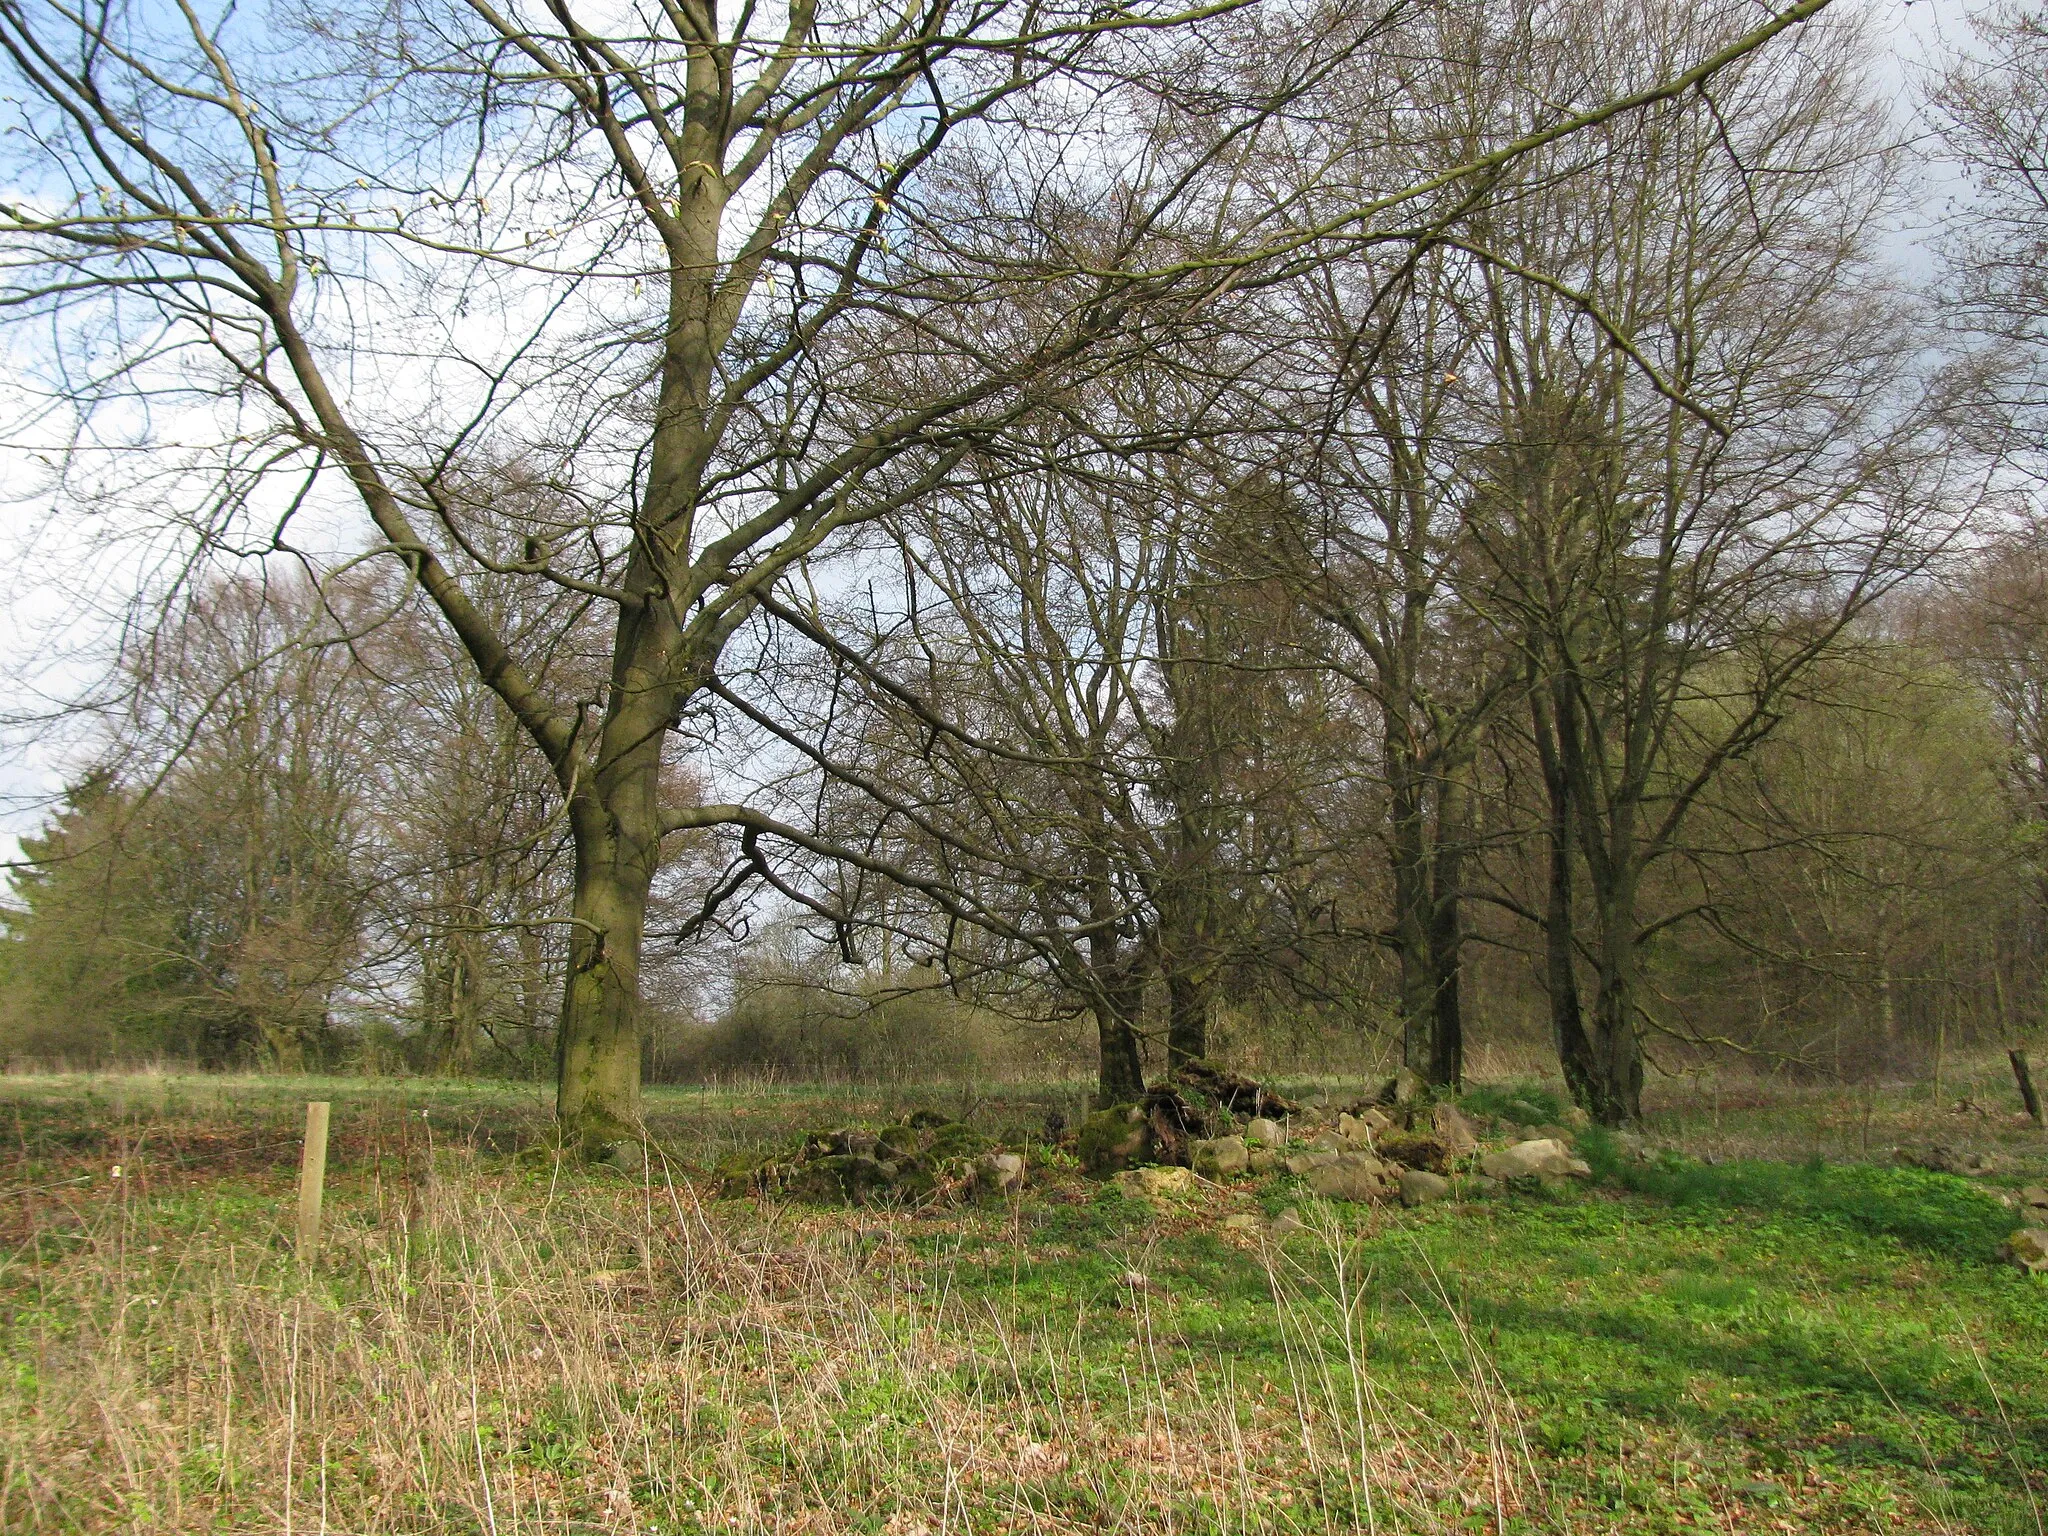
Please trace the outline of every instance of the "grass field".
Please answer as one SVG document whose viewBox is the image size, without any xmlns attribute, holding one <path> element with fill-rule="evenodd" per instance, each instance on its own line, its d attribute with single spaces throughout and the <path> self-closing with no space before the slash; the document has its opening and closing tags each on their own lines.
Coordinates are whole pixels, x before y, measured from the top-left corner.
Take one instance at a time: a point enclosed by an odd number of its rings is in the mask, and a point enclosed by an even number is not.
<svg viewBox="0 0 2048 1536">
<path fill-rule="evenodd" d="M 1086 1182 L 1042 1137 L 1047 1109 L 1073 1114 L 1082 1086 L 908 1091 L 790 1087 L 654 1092 L 649 1125 L 678 1159 L 642 1178 L 560 1165 L 547 1151 L 545 1101 L 531 1088 L 415 1082 L 155 1076 L 1 1079 L 0 1531 L 473 1532 L 1310 1532 L 2040 1532 L 2048 1484 L 2048 1287 L 1995 1261 L 2013 1217 L 1999 1195 L 2048 1174 L 2048 1151 L 1987 1068 L 1933 1105 L 1924 1096 L 1701 1082 L 1667 1094 L 1650 1128 L 1663 1153 L 1639 1164 L 1589 1135 L 1592 1184 L 1404 1211 L 1309 1202 L 1285 1178 L 1215 1187 L 1156 1206 Z M 910 1212 L 830 1211 L 720 1199 L 704 1171 L 722 1153 L 822 1125 L 881 1122 L 921 1103 L 1032 1149 L 1032 1190 L 1018 1201 Z M 303 1274 L 288 1241 L 302 1104 L 335 1101 L 326 1247 Z M 1890 1148 L 1932 1140 L 1997 1154 L 1998 1172 L 1978 1181 L 1894 1166 Z M 1223 1221 L 1290 1205 L 1309 1227 L 1279 1240 Z"/>
</svg>

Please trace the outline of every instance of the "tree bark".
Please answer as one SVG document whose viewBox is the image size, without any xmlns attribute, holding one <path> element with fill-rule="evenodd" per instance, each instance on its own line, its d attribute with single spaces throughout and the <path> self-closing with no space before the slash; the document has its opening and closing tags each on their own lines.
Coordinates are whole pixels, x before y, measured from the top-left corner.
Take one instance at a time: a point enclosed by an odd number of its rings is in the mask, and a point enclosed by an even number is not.
<svg viewBox="0 0 2048 1536">
<path fill-rule="evenodd" d="M 659 865 L 663 826 L 660 786 L 662 750 L 669 724 L 692 689 L 676 683 L 674 657 L 681 640 L 666 602 L 650 599 L 624 617 L 616 650 L 608 712 L 587 786 L 570 797 L 569 816 L 576 856 L 567 972 L 558 1040 L 557 1121 L 563 1141 L 587 1156 L 600 1156 L 613 1142 L 641 1139 L 640 1094 L 642 1048 L 638 988 L 641 951 L 651 887 Z"/>
<path fill-rule="evenodd" d="M 1168 1024 L 1167 1051 L 1169 1070 L 1185 1062 L 1206 1058 L 1208 1051 L 1208 1029 L 1213 989 L 1205 976 L 1196 974 L 1192 967 L 1174 966 L 1169 969 L 1166 979 L 1168 995 Z"/>
<path fill-rule="evenodd" d="M 1622 927 L 1624 920 L 1633 916 L 1631 901 L 1603 936 L 1602 964 L 1596 1003 L 1599 1070 L 1587 1111 L 1602 1125 L 1619 1126 L 1640 1119 L 1643 1076 L 1642 1046 L 1636 1019 L 1634 937 Z"/>
<path fill-rule="evenodd" d="M 1140 953 L 1126 953 L 1114 934 L 1100 934 L 1090 939 L 1090 969 L 1093 974 L 1092 1007 L 1098 1025 L 1098 1107 L 1134 1102 L 1146 1092 L 1137 1026 L 1142 1011 L 1145 982 Z"/>
<path fill-rule="evenodd" d="M 1599 1066 L 1585 1028 L 1576 972 L 1569 805 L 1553 805 L 1549 855 L 1549 876 L 1545 923 L 1546 983 L 1551 1015 L 1553 1042 L 1563 1076 L 1575 1102 L 1590 1112 L 1599 1095 Z"/>
<path fill-rule="evenodd" d="M 1394 904 L 1393 938 L 1399 967 L 1398 993 L 1401 1016 L 1402 1065 L 1428 1079 L 1434 1058 L 1434 1029 L 1439 979 L 1431 940 L 1432 899 L 1425 806 L 1418 767 L 1407 755 L 1406 731 L 1391 724 L 1387 734 L 1387 761 L 1393 782 L 1390 807 Z"/>
<path fill-rule="evenodd" d="M 1146 1091 L 1136 1032 L 1116 1002 L 1105 999 L 1096 1001 L 1094 1008 L 1098 1029 L 1099 1062 L 1096 1101 L 1098 1107 L 1136 1102 Z"/>
<path fill-rule="evenodd" d="M 1463 1038 L 1461 985 L 1462 969 L 1462 910 L 1460 900 L 1465 840 L 1465 800 L 1462 787 L 1446 778 L 1439 798 L 1429 945 L 1434 978 L 1433 1027 L 1427 1079 L 1432 1085 L 1456 1090 L 1462 1086 Z"/>
<path fill-rule="evenodd" d="M 1545 948 L 1545 982 L 1551 1016 L 1553 1043 L 1567 1087 L 1575 1102 L 1590 1113 L 1600 1097 L 1601 1064 L 1586 1030 L 1577 977 L 1573 871 L 1575 824 L 1572 795 L 1561 750 L 1563 733 L 1571 728 L 1572 708 L 1568 694 L 1557 697 L 1554 708 L 1545 687 L 1537 687 L 1531 694 L 1533 720 L 1549 808 L 1548 873 L 1544 926 Z"/>
<path fill-rule="evenodd" d="M 1142 1013 L 1145 984 L 1145 952 L 1141 946 L 1127 951 L 1117 929 L 1122 916 L 1110 876 L 1111 864 L 1106 840 L 1087 854 L 1090 927 L 1086 938 L 1088 998 L 1098 1024 L 1098 1107 L 1134 1102 L 1146 1089 L 1136 1027 Z M 1093 813 L 1103 821 L 1098 801 Z"/>
<path fill-rule="evenodd" d="M 2025 1110 L 2034 1125 L 2039 1129 L 2044 1123 L 2043 1109 L 2031 1076 L 2028 1054 L 2024 1049 L 2012 1048 L 2007 1052 Z"/>
<path fill-rule="evenodd" d="M 599 1156 L 609 1144 L 641 1137 L 639 1103 L 641 1064 L 638 998 L 639 958 L 652 872 L 604 848 L 591 858 L 579 840 L 568 970 L 559 1032 L 557 1119 L 564 1142 L 587 1156 Z"/>
</svg>

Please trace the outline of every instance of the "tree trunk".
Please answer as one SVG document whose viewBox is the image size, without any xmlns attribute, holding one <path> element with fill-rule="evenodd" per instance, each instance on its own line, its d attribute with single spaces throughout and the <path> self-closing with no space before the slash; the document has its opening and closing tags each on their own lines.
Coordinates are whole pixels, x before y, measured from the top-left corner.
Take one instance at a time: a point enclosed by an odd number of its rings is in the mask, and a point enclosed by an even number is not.
<svg viewBox="0 0 2048 1536">
<path fill-rule="evenodd" d="M 438 1075 L 456 1076 L 473 1070 L 476 1050 L 479 981 L 474 964 L 459 942 L 450 942 L 428 988 L 430 1015 L 438 1024 L 433 1066 Z"/>
<path fill-rule="evenodd" d="M 1205 1058 L 1208 1052 L 1208 1028 L 1213 990 L 1206 975 L 1198 974 L 1193 967 L 1176 965 L 1169 969 L 1166 979 L 1169 1005 L 1167 1047 L 1169 1071 L 1185 1062 Z"/>
<path fill-rule="evenodd" d="M 270 1070 L 284 1074 L 299 1074 L 306 1070 L 305 1040 L 295 1021 L 279 1020 L 267 1014 L 258 1014 L 256 1032 L 263 1043 Z"/>
<path fill-rule="evenodd" d="M 2031 1076 L 2028 1052 L 2019 1048 L 2008 1049 L 2008 1056 L 2022 1100 L 2025 1111 L 2036 1128 L 2042 1128 L 2044 1121 L 2042 1105 Z"/>
<path fill-rule="evenodd" d="M 1640 1119 L 1643 1061 L 1637 1002 L 1639 948 L 1636 936 L 1638 895 L 1634 798 L 1617 793 L 1609 800 L 1603 838 L 1587 852 L 1598 931 L 1598 986 L 1595 1003 L 1598 1079 L 1593 1101 L 1584 1106 L 1602 1125 L 1617 1126 Z"/>
<path fill-rule="evenodd" d="M 1554 1046 L 1564 1079 L 1574 1102 L 1591 1113 L 1599 1096 L 1601 1064 L 1586 1031 L 1577 978 L 1573 872 L 1575 825 L 1572 796 L 1563 761 L 1562 738 L 1574 714 L 1568 695 L 1558 696 L 1555 709 L 1541 686 L 1531 692 L 1534 731 L 1541 760 L 1549 811 L 1548 847 L 1549 863 L 1544 924 L 1545 974 Z"/>
<path fill-rule="evenodd" d="M 1101 1107 L 1134 1102 L 1144 1094 L 1145 1086 L 1137 1026 L 1142 1010 L 1145 985 L 1142 951 L 1128 954 L 1112 932 L 1099 932 L 1090 938 L 1091 1005 L 1097 1021 L 1099 1055 L 1097 1105 Z M 1106 910 L 1106 897 L 1098 893 L 1097 910 Z"/>
<path fill-rule="evenodd" d="M 1395 936 L 1399 962 L 1399 998 L 1401 1013 L 1403 1066 L 1427 1078 L 1433 1061 L 1438 979 L 1427 926 L 1422 914 L 1411 910 L 1396 919 Z"/>
<path fill-rule="evenodd" d="M 1120 1006 L 1112 1000 L 1102 999 L 1095 1002 L 1094 1011 L 1098 1027 L 1099 1064 L 1096 1103 L 1100 1107 L 1137 1102 L 1146 1091 L 1136 1031 Z"/>
<path fill-rule="evenodd" d="M 1601 1125 L 1618 1126 L 1640 1119 L 1644 1070 L 1640 1033 L 1636 1025 L 1632 957 L 1609 956 L 1603 970 L 1596 1004 L 1599 1044 L 1597 1077 L 1587 1110 Z"/>
<path fill-rule="evenodd" d="M 674 682 L 674 655 L 680 642 L 667 603 L 650 598 L 620 625 L 607 717 L 587 784 L 570 799 L 569 814 L 576 856 L 567 972 L 558 1041 L 558 1129 L 565 1143 L 594 1158 L 615 1142 L 640 1139 L 641 1038 L 638 987 L 640 959 L 651 886 L 659 865 L 662 838 L 661 757 L 669 724 L 692 689 Z"/>
<path fill-rule="evenodd" d="M 638 1012 L 639 957 L 653 870 L 650 862 L 619 857 L 611 848 L 587 854 L 579 837 L 567 977 L 558 1042 L 558 1122 L 564 1141 L 588 1156 L 599 1156 L 610 1143 L 640 1138 L 641 1051 Z"/>
<path fill-rule="evenodd" d="M 1395 785 L 1392 800 L 1392 874 L 1395 906 L 1393 936 L 1398 961 L 1403 1065 L 1429 1080 L 1433 1061 L 1438 980 L 1431 939 L 1431 897 L 1425 813 L 1413 766 L 1394 755 L 1399 747 L 1389 741 L 1389 762 L 1404 781 Z"/>
<path fill-rule="evenodd" d="M 1429 948 L 1434 988 L 1431 1048 L 1426 1078 L 1432 1085 L 1456 1090 L 1462 1086 L 1463 1040 L 1461 987 L 1463 938 L 1461 896 L 1463 857 L 1469 842 L 1469 798 L 1465 784 L 1454 767 L 1439 781 L 1429 929 Z"/>
<path fill-rule="evenodd" d="M 1427 1079 L 1434 1086 L 1457 1090 L 1462 1086 L 1463 1042 L 1461 986 L 1462 966 L 1462 926 L 1459 887 L 1462 860 L 1457 850 L 1440 836 L 1437 852 L 1436 898 L 1429 940 L 1435 983 L 1431 1051 Z"/>
<path fill-rule="evenodd" d="M 1565 1081 L 1574 1101 L 1591 1114 L 1597 1098 L 1600 1069 L 1585 1027 L 1576 974 L 1569 807 L 1553 805 L 1553 824 L 1550 837 L 1550 873 L 1545 925 L 1546 973 L 1554 1046 Z"/>
</svg>

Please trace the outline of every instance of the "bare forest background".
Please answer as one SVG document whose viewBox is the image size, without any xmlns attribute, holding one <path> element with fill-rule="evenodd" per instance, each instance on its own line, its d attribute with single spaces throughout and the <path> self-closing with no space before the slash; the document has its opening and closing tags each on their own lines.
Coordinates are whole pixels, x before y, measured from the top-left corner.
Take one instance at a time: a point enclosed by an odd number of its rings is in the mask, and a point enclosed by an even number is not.
<svg viewBox="0 0 2048 1536">
<path fill-rule="evenodd" d="M 16 512 L 72 575 L 59 609 L 100 613 L 96 653 L 18 662 L 14 740 L 61 756 L 69 783 L 12 864 L 0 951 L 0 1060 L 553 1078 L 566 1127 L 597 1145 L 633 1123 L 641 1079 L 1094 1075 L 1111 1103 L 1191 1057 L 1300 1074 L 1395 1063 L 1452 1086 L 1476 1059 L 1548 1064 L 1598 1119 L 1633 1119 L 1647 1084 L 1714 1060 L 1842 1080 L 1941 1075 L 1948 1056 L 2048 1036 L 2048 266 L 2048 31 L 2038 8 L 1992 9 L 1900 115 L 1880 85 L 1881 12 L 1609 0 L 1097 8 L 916 3 L 898 11 L 456 5 L 247 19 L 158 6 L 41 6 L 0 4 L 14 158 L 1 211 Z M 1901 274 L 1896 232 L 1924 212 L 1931 166 L 1957 179 L 1923 279 Z"/>
</svg>

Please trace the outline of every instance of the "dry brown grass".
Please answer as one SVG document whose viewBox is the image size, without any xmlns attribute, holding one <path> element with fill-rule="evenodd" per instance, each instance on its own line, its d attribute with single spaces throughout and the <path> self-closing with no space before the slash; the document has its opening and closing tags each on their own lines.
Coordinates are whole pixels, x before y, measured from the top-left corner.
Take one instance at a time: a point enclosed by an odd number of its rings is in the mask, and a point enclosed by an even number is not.
<svg viewBox="0 0 2048 1536">
<path fill-rule="evenodd" d="M 685 1183 L 640 1188 L 444 1157 L 431 1182 L 342 1205 L 317 1273 L 298 1274 L 262 1207 L 115 1184 L 71 1200 L 74 1238 L 8 1278 L 31 1309 L 15 1321 L 16 1366 L 0 1397 L 0 1529 L 33 1531 L 540 1532 L 1140 1531 L 1443 1530 L 1482 1510 L 1494 1527 L 1539 1494 L 1515 1408 L 1456 1309 L 1442 1298 L 1434 1320 L 1460 1412 L 1440 1420 L 1391 1392 L 1370 1367 L 1365 1276 L 1335 1222 L 1297 1259 L 1274 1255 L 1269 1268 L 1285 1370 L 1255 1377 L 1186 1347 L 1142 1272 L 1112 1298 L 1077 1298 L 1071 1318 L 1032 1320 L 958 1281 L 957 1261 L 903 1243 L 914 1217 L 833 1217 L 699 1204 Z M 1001 1213 L 988 1214 L 981 1240 L 1002 1242 Z"/>
<path fill-rule="evenodd" d="M 751 1532 L 1520 1532 L 2009 1532 L 2038 1536 L 2038 1432 L 2048 1395 L 2039 1360 L 2037 1291 L 1974 1252 L 1874 1239 L 1857 1223 L 1770 1204 L 1669 1205 L 1610 1190 L 1398 1212 L 1353 1208 L 1279 1248 L 1222 1229 L 1223 1218 L 1290 1197 L 1286 1185 L 1239 1185 L 1149 1213 L 1104 1199 L 1061 1166 L 1038 1168 L 1024 1204 L 913 1214 L 822 1212 L 709 1200 L 710 1181 L 575 1173 L 538 1154 L 547 1114 L 537 1094 L 487 1085 L 189 1079 L 143 1074 L 0 1084 L 0 1385 L 0 1532 Z M 1812 1087 L 1732 1074 L 1665 1085 L 1652 1139 L 1712 1156 L 1777 1155 L 1943 1140 L 2002 1158 L 1995 1181 L 1954 1185 L 1941 1208 L 1974 1233 L 1991 1188 L 2048 1177 L 2039 1132 L 2014 1123 L 1990 1061 L 1944 1095 Z M 664 1137 L 703 1164 L 725 1148 L 902 1109 L 878 1089 L 781 1087 L 657 1094 Z M 305 1097 L 337 1100 L 328 1247 L 310 1276 L 291 1259 L 292 1186 Z M 1027 1143 L 1060 1086 L 972 1102 L 1005 1140 Z M 1890 1194 L 1931 1200 L 1915 1174 Z"/>
</svg>

